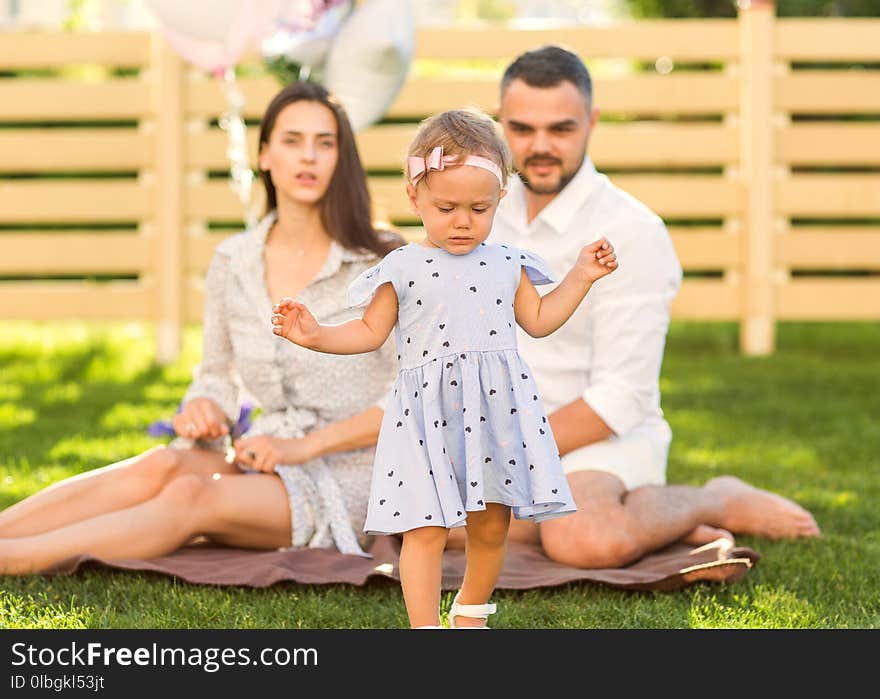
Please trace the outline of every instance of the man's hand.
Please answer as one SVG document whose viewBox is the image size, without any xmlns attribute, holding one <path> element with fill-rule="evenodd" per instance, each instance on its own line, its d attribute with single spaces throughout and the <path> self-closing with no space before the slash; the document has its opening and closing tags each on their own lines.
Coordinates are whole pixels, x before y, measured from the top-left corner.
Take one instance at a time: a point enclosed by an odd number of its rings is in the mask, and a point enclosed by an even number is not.
<svg viewBox="0 0 880 699">
<path fill-rule="evenodd" d="M 172 423 L 176 433 L 181 436 L 192 439 L 209 438 L 217 438 L 228 434 L 229 430 L 224 413 L 217 403 L 210 399 L 202 397 L 198 397 L 186 402 L 183 406 L 181 412 L 174 416 Z"/>
<path fill-rule="evenodd" d="M 591 283 L 613 272 L 618 266 L 616 255 L 613 247 L 608 239 L 604 237 L 584 247 L 581 251 L 575 265 Z"/>
<path fill-rule="evenodd" d="M 285 338 L 298 345 L 309 348 L 317 344 L 321 334 L 321 326 L 304 304 L 289 298 L 284 298 L 273 307 L 272 321 L 274 334 Z"/>
</svg>

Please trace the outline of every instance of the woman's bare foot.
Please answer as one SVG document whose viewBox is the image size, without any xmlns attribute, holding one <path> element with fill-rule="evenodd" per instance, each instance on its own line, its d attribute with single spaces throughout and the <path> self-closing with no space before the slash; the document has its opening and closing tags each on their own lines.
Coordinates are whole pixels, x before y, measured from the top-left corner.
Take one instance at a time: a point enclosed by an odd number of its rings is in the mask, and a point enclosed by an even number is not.
<svg viewBox="0 0 880 699">
<path fill-rule="evenodd" d="M 812 514 L 794 502 L 781 496 L 756 488 L 733 476 L 722 476 L 710 480 L 704 488 L 720 497 L 723 508 L 723 520 L 718 524 L 733 533 L 758 536 L 773 539 L 808 537 L 821 537 L 821 532 Z"/>
<path fill-rule="evenodd" d="M 728 530 L 707 525 L 699 525 L 681 540 L 685 543 L 694 546 L 699 546 L 713 542 L 719 539 L 724 539 L 728 541 L 732 544 L 735 543 L 734 535 Z"/>
</svg>

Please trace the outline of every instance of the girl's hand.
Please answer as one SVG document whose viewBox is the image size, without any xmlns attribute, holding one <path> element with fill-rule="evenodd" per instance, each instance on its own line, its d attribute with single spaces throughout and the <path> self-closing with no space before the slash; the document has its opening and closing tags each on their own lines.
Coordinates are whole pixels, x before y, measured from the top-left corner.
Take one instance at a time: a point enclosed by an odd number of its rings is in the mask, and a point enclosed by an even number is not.
<svg viewBox="0 0 880 699">
<path fill-rule="evenodd" d="M 321 326 L 310 312 L 305 305 L 289 298 L 283 298 L 273 309 L 272 321 L 274 334 L 281 336 L 298 345 L 309 348 L 316 344 L 320 336 Z"/>
<path fill-rule="evenodd" d="M 265 473 L 273 473 L 276 465 L 280 464 L 293 463 L 287 458 L 286 442 L 291 441 L 264 435 L 244 438 L 237 441 L 234 446 L 235 454 L 235 460 L 239 463 Z"/>
<path fill-rule="evenodd" d="M 604 237 L 584 247 L 580 253 L 576 265 L 584 274 L 589 281 L 593 282 L 613 272 L 618 266 L 616 255 L 613 247 L 608 239 Z"/>
<path fill-rule="evenodd" d="M 200 397 L 187 401 L 183 406 L 181 412 L 174 416 L 172 424 L 177 434 L 190 439 L 211 438 L 217 438 L 228 434 L 229 430 L 224 413 L 217 403 L 208 398 Z"/>
</svg>

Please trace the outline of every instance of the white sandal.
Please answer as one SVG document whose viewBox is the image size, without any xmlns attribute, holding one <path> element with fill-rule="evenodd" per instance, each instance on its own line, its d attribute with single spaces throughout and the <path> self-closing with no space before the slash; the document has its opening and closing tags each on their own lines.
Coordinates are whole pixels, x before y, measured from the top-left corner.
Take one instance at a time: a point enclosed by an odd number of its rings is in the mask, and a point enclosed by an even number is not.
<svg viewBox="0 0 880 699">
<path fill-rule="evenodd" d="M 459 604 L 457 601 L 461 591 L 459 590 L 456 594 L 448 614 L 449 628 L 470 629 L 488 629 L 488 626 L 478 627 L 456 627 L 454 620 L 456 616 L 462 616 L 472 618 L 487 620 L 488 616 L 496 612 L 497 605 L 493 603 L 470 605 Z"/>
</svg>

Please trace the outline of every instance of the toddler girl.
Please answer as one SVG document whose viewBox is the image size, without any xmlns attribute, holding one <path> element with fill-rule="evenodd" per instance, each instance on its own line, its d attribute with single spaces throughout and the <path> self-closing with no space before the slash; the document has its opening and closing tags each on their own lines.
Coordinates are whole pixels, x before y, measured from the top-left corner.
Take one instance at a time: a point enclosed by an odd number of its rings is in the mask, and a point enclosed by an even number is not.
<svg viewBox="0 0 880 699">
<path fill-rule="evenodd" d="M 442 557 L 449 527 L 466 526 L 466 575 L 448 616 L 449 627 L 483 627 L 496 605 L 487 603 L 502 567 L 510 516 L 538 521 L 571 513 L 575 508 L 552 433 L 530 369 L 518 355 L 514 322 L 536 338 L 554 332 L 570 317 L 595 281 L 618 267 L 612 245 L 604 238 L 583 248 L 577 262 L 555 289 L 541 297 L 533 286 L 556 281 L 544 260 L 526 250 L 487 241 L 496 208 L 504 194 L 511 156 L 493 121 L 485 115 L 459 110 L 442 113 L 424 121 L 408 151 L 405 169 L 407 195 L 424 224 L 425 238 L 392 251 L 380 263 L 362 273 L 348 286 L 349 305 L 360 305 L 371 299 L 361 318 L 337 325 L 320 325 L 303 304 L 286 298 L 274 308 L 273 332 L 297 344 L 321 352 L 344 354 L 367 352 L 381 347 L 394 327 L 400 370 L 386 408 L 377 445 L 365 531 L 372 534 L 404 533 L 399 570 L 410 624 L 416 628 L 438 628 Z"/>
</svg>

